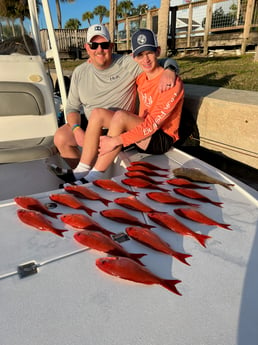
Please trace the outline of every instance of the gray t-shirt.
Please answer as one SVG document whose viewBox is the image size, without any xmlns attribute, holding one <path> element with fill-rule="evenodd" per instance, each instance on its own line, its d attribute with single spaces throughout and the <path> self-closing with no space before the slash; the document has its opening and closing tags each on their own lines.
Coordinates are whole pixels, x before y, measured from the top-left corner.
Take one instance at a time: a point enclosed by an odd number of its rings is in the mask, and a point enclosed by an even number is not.
<svg viewBox="0 0 258 345">
<path fill-rule="evenodd" d="M 112 54 L 112 64 L 106 70 L 99 70 L 95 68 L 93 64 L 85 62 L 76 67 L 72 75 L 71 84 L 68 97 L 66 109 L 66 113 L 75 112 L 80 112 L 82 108 L 88 119 L 93 108 L 100 107 L 113 110 L 119 109 L 123 109 L 134 112 L 135 111 L 136 91 L 135 78 L 142 72 L 140 68 L 130 55 L 124 55 Z"/>
</svg>

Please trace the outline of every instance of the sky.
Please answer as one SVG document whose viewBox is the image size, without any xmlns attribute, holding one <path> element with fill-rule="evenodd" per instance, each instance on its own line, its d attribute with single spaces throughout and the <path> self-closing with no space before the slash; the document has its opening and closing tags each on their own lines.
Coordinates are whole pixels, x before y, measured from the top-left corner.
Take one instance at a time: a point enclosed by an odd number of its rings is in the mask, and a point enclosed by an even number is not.
<svg viewBox="0 0 258 345">
<path fill-rule="evenodd" d="M 91 0 L 93 1 L 85 0 L 75 0 L 74 3 L 64 3 L 60 2 L 62 17 L 62 26 L 64 27 L 66 22 L 71 18 L 75 18 L 79 20 L 82 25 L 79 29 L 88 28 L 88 21 L 82 21 L 82 14 L 88 11 L 93 12 L 94 8 L 100 5 L 104 5 L 109 10 L 110 0 Z M 160 0 L 131 0 L 136 8 L 140 4 L 147 4 L 150 8 L 154 6 L 158 8 L 160 7 Z M 54 28 L 57 28 L 57 17 L 55 4 L 55 0 L 49 0 L 49 5 L 52 16 L 53 24 Z M 45 22 L 42 16 L 40 16 L 40 28 L 46 28 Z M 98 23 L 98 17 L 96 17 L 91 21 L 91 25 L 92 24 Z M 104 18 L 103 23 L 108 22 L 109 18 Z"/>
</svg>

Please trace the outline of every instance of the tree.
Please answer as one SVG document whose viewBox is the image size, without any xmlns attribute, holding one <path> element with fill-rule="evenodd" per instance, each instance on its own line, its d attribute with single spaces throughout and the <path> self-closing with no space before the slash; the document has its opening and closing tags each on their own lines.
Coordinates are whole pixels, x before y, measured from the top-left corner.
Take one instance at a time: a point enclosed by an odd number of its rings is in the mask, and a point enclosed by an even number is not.
<svg viewBox="0 0 258 345">
<path fill-rule="evenodd" d="M 24 19 L 30 17 L 29 10 L 27 3 L 22 0 L 16 1 L 18 0 L 0 0 L 0 16 L 2 17 L 6 17 L 8 22 L 9 22 L 13 32 L 13 36 L 15 36 L 14 21 L 18 18 L 20 22 L 21 34 L 24 35 L 25 31 L 23 24 Z M 40 2 L 37 0 L 36 4 L 37 6 L 38 11 L 39 10 Z"/>
<path fill-rule="evenodd" d="M 212 14 L 211 28 L 217 28 L 224 27 L 233 26 L 234 24 L 235 19 L 231 12 L 226 14 L 225 13 L 222 7 L 217 8 Z M 206 17 L 205 17 L 202 22 L 202 27 L 205 27 L 206 19 Z"/>
<path fill-rule="evenodd" d="M 65 29 L 67 29 L 78 30 L 81 25 L 80 21 L 78 19 L 74 18 L 70 18 L 65 24 Z"/>
<path fill-rule="evenodd" d="M 91 24 L 90 20 L 94 18 L 94 16 L 92 12 L 86 11 L 88 12 L 83 13 L 82 16 L 82 20 L 85 21 L 87 20 L 90 27 L 91 25 Z"/>
<path fill-rule="evenodd" d="M 68 3 L 73 3 L 75 0 L 55 0 L 56 6 L 57 15 L 58 23 L 58 29 L 62 29 L 62 17 L 61 12 L 60 1 L 63 3 L 67 2 Z"/>
<path fill-rule="evenodd" d="M 102 22 L 104 17 L 108 17 L 109 16 L 109 12 L 105 6 L 100 5 L 98 6 L 93 10 L 93 14 L 97 16 L 99 16 L 99 21 L 101 25 Z"/>
<path fill-rule="evenodd" d="M 117 7 L 117 14 L 118 18 L 125 18 L 130 15 L 130 13 L 133 7 L 133 3 L 129 0 L 125 0 L 120 2 Z"/>
</svg>

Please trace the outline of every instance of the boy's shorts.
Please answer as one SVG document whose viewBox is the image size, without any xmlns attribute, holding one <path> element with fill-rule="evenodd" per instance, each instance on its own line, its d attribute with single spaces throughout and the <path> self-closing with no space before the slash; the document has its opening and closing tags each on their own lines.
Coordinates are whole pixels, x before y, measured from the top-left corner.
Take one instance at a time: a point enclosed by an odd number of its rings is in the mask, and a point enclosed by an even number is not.
<svg viewBox="0 0 258 345">
<path fill-rule="evenodd" d="M 136 148 L 139 152 L 151 154 L 162 154 L 168 151 L 173 145 L 173 138 L 164 132 L 160 129 L 159 128 L 152 136 L 149 144 L 146 150 L 143 150 L 136 145 L 135 144 Z"/>
</svg>

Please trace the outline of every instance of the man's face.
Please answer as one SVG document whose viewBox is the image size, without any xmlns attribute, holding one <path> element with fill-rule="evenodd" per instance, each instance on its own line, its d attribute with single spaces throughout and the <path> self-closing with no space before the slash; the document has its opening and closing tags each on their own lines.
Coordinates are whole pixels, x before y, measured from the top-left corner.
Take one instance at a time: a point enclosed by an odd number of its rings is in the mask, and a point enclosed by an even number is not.
<svg viewBox="0 0 258 345">
<path fill-rule="evenodd" d="M 112 52 L 113 44 L 109 42 L 104 38 L 101 36 L 94 36 L 91 41 L 90 44 L 86 43 L 85 46 L 86 49 L 92 64 L 98 69 L 102 69 L 101 70 L 105 69 L 109 67 L 112 61 Z M 97 43 L 104 43 L 104 47 L 99 44 L 97 46 Z"/>
</svg>

